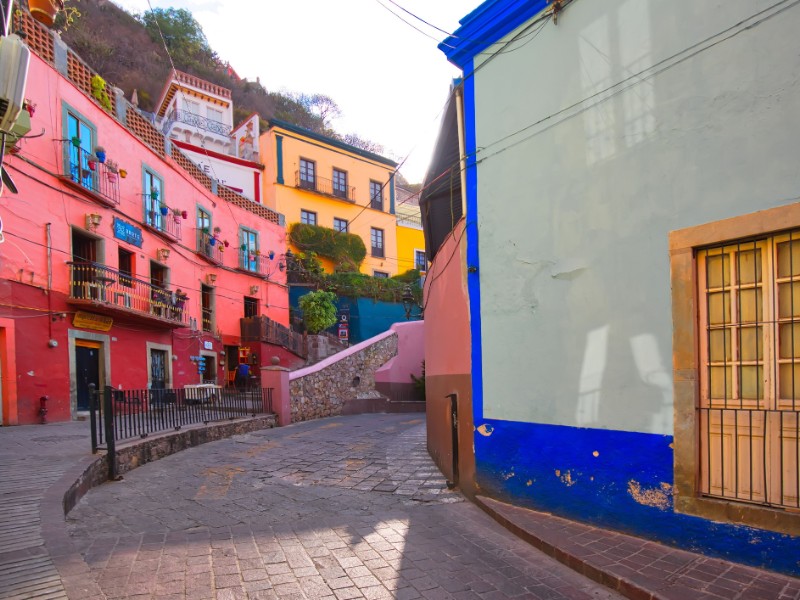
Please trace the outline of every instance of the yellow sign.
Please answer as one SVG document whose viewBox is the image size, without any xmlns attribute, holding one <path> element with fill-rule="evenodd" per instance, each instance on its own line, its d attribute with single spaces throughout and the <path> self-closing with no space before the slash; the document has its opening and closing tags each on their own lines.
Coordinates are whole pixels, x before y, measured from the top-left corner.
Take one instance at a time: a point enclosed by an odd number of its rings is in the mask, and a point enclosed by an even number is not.
<svg viewBox="0 0 800 600">
<path fill-rule="evenodd" d="M 113 318 L 81 311 L 77 311 L 73 319 L 73 325 L 77 327 L 102 331 L 106 332 L 110 330 L 113 324 Z"/>
</svg>

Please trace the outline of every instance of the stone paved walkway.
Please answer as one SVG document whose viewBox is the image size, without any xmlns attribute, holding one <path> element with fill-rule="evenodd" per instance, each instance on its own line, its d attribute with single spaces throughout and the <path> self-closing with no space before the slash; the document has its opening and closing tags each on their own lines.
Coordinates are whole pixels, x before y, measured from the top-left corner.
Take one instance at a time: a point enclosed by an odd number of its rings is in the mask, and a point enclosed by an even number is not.
<svg viewBox="0 0 800 600">
<path fill-rule="evenodd" d="M 322 420 L 248 434 L 194 448 L 128 472 L 122 482 L 106 484 L 90 492 L 69 515 L 69 532 L 106 598 L 181 598 L 202 599 L 319 598 L 480 599 L 493 600 L 506 598 L 615 599 L 617 594 L 579 575 L 516 538 L 456 492 L 448 491 L 444 480 L 426 453 L 424 419 L 411 415 L 363 415 Z"/>
</svg>

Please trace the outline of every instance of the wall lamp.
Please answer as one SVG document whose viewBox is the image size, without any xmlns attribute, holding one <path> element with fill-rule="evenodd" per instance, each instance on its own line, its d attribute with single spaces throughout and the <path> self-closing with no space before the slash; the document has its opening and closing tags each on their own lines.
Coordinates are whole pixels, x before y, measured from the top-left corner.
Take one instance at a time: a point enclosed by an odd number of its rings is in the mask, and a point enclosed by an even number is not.
<svg viewBox="0 0 800 600">
<path fill-rule="evenodd" d="M 170 249 L 166 248 L 161 248 L 156 251 L 157 256 L 157 259 L 161 262 L 166 262 L 168 259 L 170 255 Z"/>
<path fill-rule="evenodd" d="M 209 285 L 214 285 L 218 276 L 214 273 L 208 273 L 206 276 L 207 281 Z"/>
<path fill-rule="evenodd" d="M 259 286 L 255 285 L 251 285 L 249 289 L 250 295 L 254 295 L 258 294 L 259 290 Z"/>
<path fill-rule="evenodd" d="M 94 231 L 98 228 L 102 221 L 102 215 L 95 213 L 90 213 L 86 215 L 86 229 Z"/>
<path fill-rule="evenodd" d="M 418 309 L 419 313 L 416 317 L 422 319 L 423 317 L 423 311 L 421 306 L 416 301 L 410 286 L 406 285 L 403 290 L 403 294 L 401 298 L 405 313 L 406 320 L 410 320 L 412 311 L 415 307 Z"/>
</svg>

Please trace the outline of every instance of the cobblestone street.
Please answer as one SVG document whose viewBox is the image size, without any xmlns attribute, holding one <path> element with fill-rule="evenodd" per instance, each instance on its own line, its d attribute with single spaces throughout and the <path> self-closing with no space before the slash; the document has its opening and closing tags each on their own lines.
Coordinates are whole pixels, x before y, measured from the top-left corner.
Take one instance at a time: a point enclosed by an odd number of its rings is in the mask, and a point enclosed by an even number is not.
<svg viewBox="0 0 800 600">
<path fill-rule="evenodd" d="M 197 447 L 136 469 L 119 482 L 106 484 L 89 492 L 68 516 L 69 533 L 106 598 L 243 598 L 330 598 L 471 599 L 534 598 L 607 599 L 620 597 L 548 557 L 506 531 L 457 492 L 450 491 L 426 452 L 424 418 L 414 415 L 365 415 L 328 419 L 253 433 Z"/>
</svg>

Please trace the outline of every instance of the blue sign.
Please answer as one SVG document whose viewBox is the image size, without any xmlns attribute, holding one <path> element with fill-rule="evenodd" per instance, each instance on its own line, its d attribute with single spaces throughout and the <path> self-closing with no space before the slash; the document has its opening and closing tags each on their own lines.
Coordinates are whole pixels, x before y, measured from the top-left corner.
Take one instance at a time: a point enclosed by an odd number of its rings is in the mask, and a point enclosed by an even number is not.
<svg viewBox="0 0 800 600">
<path fill-rule="evenodd" d="M 121 240 L 141 248 L 143 241 L 142 231 L 141 228 L 136 227 L 130 223 L 114 217 L 113 229 L 114 231 L 114 237 Z"/>
</svg>

